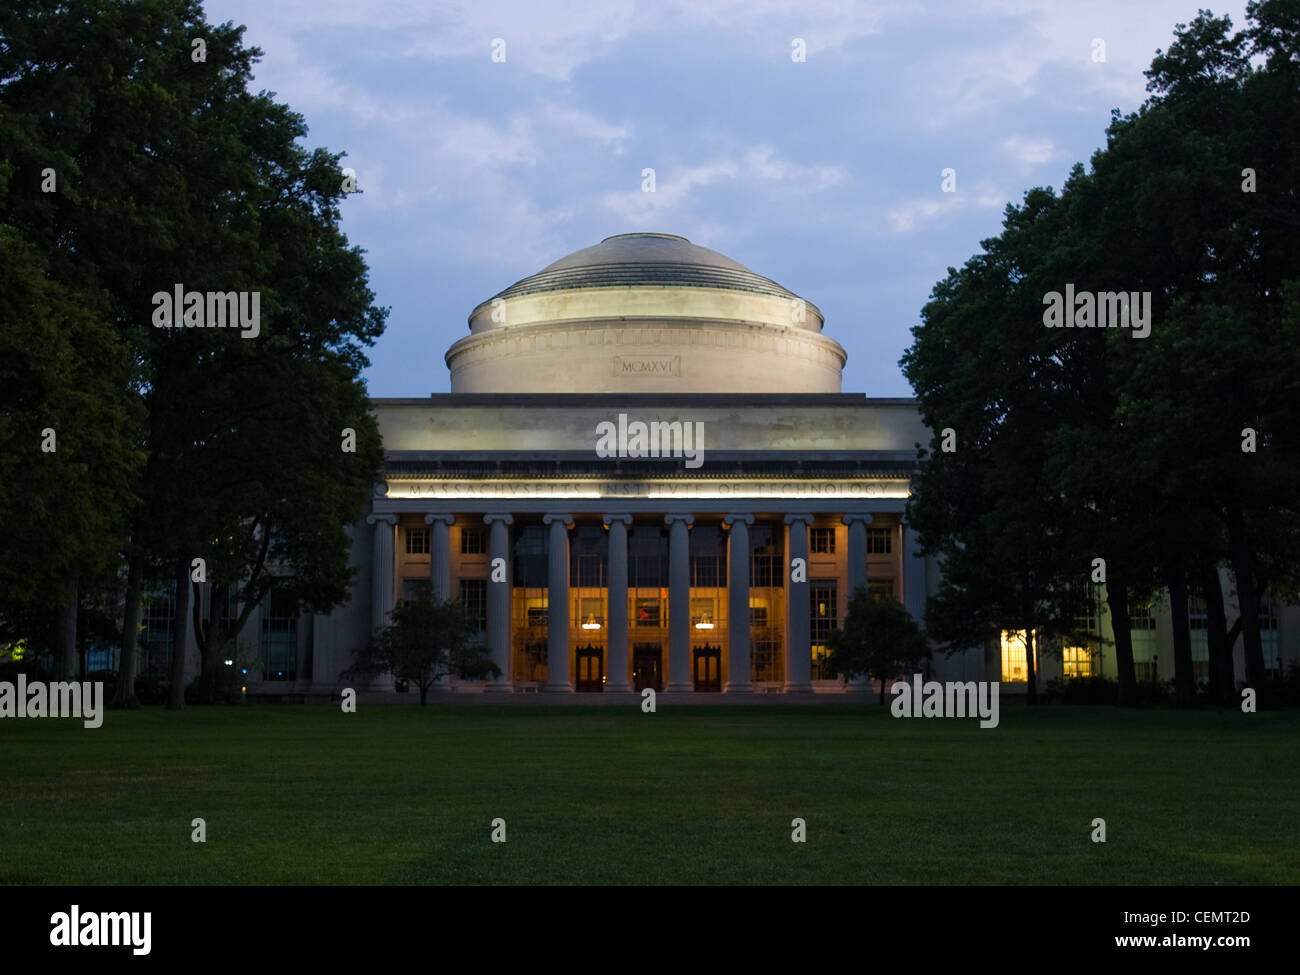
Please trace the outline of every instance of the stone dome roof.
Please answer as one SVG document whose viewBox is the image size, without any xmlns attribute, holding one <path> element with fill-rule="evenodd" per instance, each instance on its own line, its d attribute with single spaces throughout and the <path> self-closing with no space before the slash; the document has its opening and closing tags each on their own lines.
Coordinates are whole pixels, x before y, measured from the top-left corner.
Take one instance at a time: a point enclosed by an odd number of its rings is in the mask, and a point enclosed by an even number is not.
<svg viewBox="0 0 1300 975">
<path fill-rule="evenodd" d="M 846 353 L 834 340 L 822 334 L 824 318 L 816 306 L 768 278 L 719 253 L 672 234 L 634 233 L 613 236 L 563 257 L 479 304 L 469 315 L 470 333 L 446 350 L 454 393 L 591 392 L 838 393 Z"/>
<path fill-rule="evenodd" d="M 676 235 L 657 233 L 629 233 L 607 237 L 598 244 L 578 250 L 510 286 L 493 297 L 502 299 L 544 292 L 599 287 L 640 286 L 699 287 L 748 292 L 790 299 L 798 296 L 772 280 L 757 274 L 730 258 Z"/>
</svg>

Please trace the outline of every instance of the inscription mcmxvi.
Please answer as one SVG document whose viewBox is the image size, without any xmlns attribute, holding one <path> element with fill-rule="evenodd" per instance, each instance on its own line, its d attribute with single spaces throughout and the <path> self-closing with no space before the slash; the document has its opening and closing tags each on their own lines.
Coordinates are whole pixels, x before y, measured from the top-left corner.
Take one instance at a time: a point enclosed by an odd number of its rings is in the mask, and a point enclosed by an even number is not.
<svg viewBox="0 0 1300 975">
<path fill-rule="evenodd" d="M 613 361 L 614 374 L 618 376 L 680 376 L 680 356 L 646 357 L 614 356 Z"/>
</svg>

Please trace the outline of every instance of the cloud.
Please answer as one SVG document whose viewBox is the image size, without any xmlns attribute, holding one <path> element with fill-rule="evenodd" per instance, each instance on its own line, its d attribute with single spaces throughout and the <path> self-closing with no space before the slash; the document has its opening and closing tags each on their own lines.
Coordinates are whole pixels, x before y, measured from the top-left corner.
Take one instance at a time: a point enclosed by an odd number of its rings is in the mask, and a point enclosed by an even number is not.
<svg viewBox="0 0 1300 975">
<path fill-rule="evenodd" d="M 1025 165 L 1038 165 L 1063 158 L 1063 154 L 1051 138 L 1030 138 L 1014 136 L 1003 140 L 998 147 L 1006 154 Z"/>
</svg>

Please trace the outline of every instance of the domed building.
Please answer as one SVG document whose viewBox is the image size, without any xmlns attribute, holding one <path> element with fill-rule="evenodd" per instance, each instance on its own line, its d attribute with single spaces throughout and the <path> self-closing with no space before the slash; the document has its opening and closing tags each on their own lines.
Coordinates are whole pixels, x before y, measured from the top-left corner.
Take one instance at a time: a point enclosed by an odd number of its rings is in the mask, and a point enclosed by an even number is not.
<svg viewBox="0 0 1300 975">
<path fill-rule="evenodd" d="M 874 399 L 840 392 L 846 351 L 823 331 L 824 316 L 813 302 L 722 254 L 669 233 L 618 234 L 562 258 L 480 303 L 469 315 L 469 332 L 445 353 L 453 392 L 419 399 L 375 399 L 387 460 L 366 524 L 355 531 L 354 561 L 362 567 L 357 599 L 314 630 L 312 671 L 329 681 L 416 583 L 430 579 L 437 593 L 465 601 L 503 675 L 490 682 L 447 681 L 455 691 L 626 692 L 651 687 L 673 694 L 833 691 L 846 683 L 825 667 L 828 633 L 843 621 L 850 593 L 860 585 L 893 594 L 919 618 L 932 574 L 902 518 L 919 444 L 930 439 L 911 399 Z M 983 661 L 968 661 L 954 671 L 979 678 Z"/>
<path fill-rule="evenodd" d="M 845 355 L 813 302 L 721 254 L 669 233 L 620 234 L 572 253 L 486 299 L 469 314 L 469 333 L 445 352 L 453 392 L 418 398 L 372 400 L 386 449 L 383 471 L 364 522 L 348 527 L 358 577 L 350 603 L 318 616 L 271 597 L 249 617 L 248 693 L 258 696 L 331 695 L 359 649 L 418 584 L 465 603 L 503 676 L 489 682 L 446 680 L 445 692 L 620 693 L 652 688 L 674 695 L 840 692 L 852 687 L 826 666 L 828 635 L 844 621 L 850 594 L 861 586 L 899 599 L 918 620 L 939 581 L 937 565 L 923 557 L 903 514 L 917 469 L 916 445 L 931 440 L 913 401 L 840 392 Z M 998 681 L 1005 692 L 1024 693 L 1027 668 L 1025 633 L 1005 631 L 982 648 L 932 658 L 927 669 L 937 680 Z M 1113 631 L 1099 589 L 1095 606 L 1078 625 L 1101 639 L 1102 650 L 1065 646 L 1036 658 L 1040 687 L 1056 677 L 1114 676 Z M 1167 603 L 1131 607 L 1131 637 L 1138 678 L 1151 681 L 1172 677 L 1172 619 Z M 1297 656 L 1300 610 L 1265 598 L 1260 609 L 1266 666 L 1275 674 Z M 166 675 L 173 610 L 160 598 L 146 608 L 142 673 Z M 1201 677 L 1208 666 L 1206 607 L 1194 600 L 1189 611 L 1194 671 Z M 1240 638 L 1233 649 L 1237 674 L 1244 665 Z M 390 678 L 371 689 L 398 691 Z"/>
<path fill-rule="evenodd" d="M 584 393 L 653 392 L 740 393 L 749 392 L 838 393 L 846 354 L 838 343 L 822 334 L 823 317 L 815 305 L 729 258 L 673 234 L 620 234 L 578 251 L 503 290 L 474 309 L 469 318 L 471 335 L 454 344 L 446 355 L 454 393 L 526 392 L 537 393 L 572 392 L 574 372 L 582 375 Z"/>
</svg>

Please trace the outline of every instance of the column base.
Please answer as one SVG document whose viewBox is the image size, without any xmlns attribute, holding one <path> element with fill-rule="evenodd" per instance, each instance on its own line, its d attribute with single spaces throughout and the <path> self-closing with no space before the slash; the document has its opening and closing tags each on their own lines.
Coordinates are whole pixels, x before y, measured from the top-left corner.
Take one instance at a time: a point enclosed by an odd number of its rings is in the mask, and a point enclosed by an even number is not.
<svg viewBox="0 0 1300 975">
<path fill-rule="evenodd" d="M 494 694 L 514 693 L 513 685 L 509 682 L 493 682 L 486 685 L 483 690 L 483 693 Z"/>
<path fill-rule="evenodd" d="M 604 686 L 604 693 L 632 693 L 632 685 L 628 682 L 616 683 L 610 682 L 606 682 Z"/>
<path fill-rule="evenodd" d="M 783 687 L 783 693 L 812 693 L 813 689 L 811 683 L 806 682 L 802 683 L 786 682 Z"/>
<path fill-rule="evenodd" d="M 548 693 L 574 693 L 574 689 L 571 683 L 566 682 L 562 683 L 549 683 L 544 686 L 544 691 Z"/>
<path fill-rule="evenodd" d="M 683 682 L 669 683 L 665 689 L 669 693 L 695 692 L 694 683 L 692 680 L 691 682 Z"/>
<path fill-rule="evenodd" d="M 723 686 L 723 693 L 734 694 L 748 694 L 753 692 L 753 687 L 751 682 L 729 682 Z"/>
</svg>

